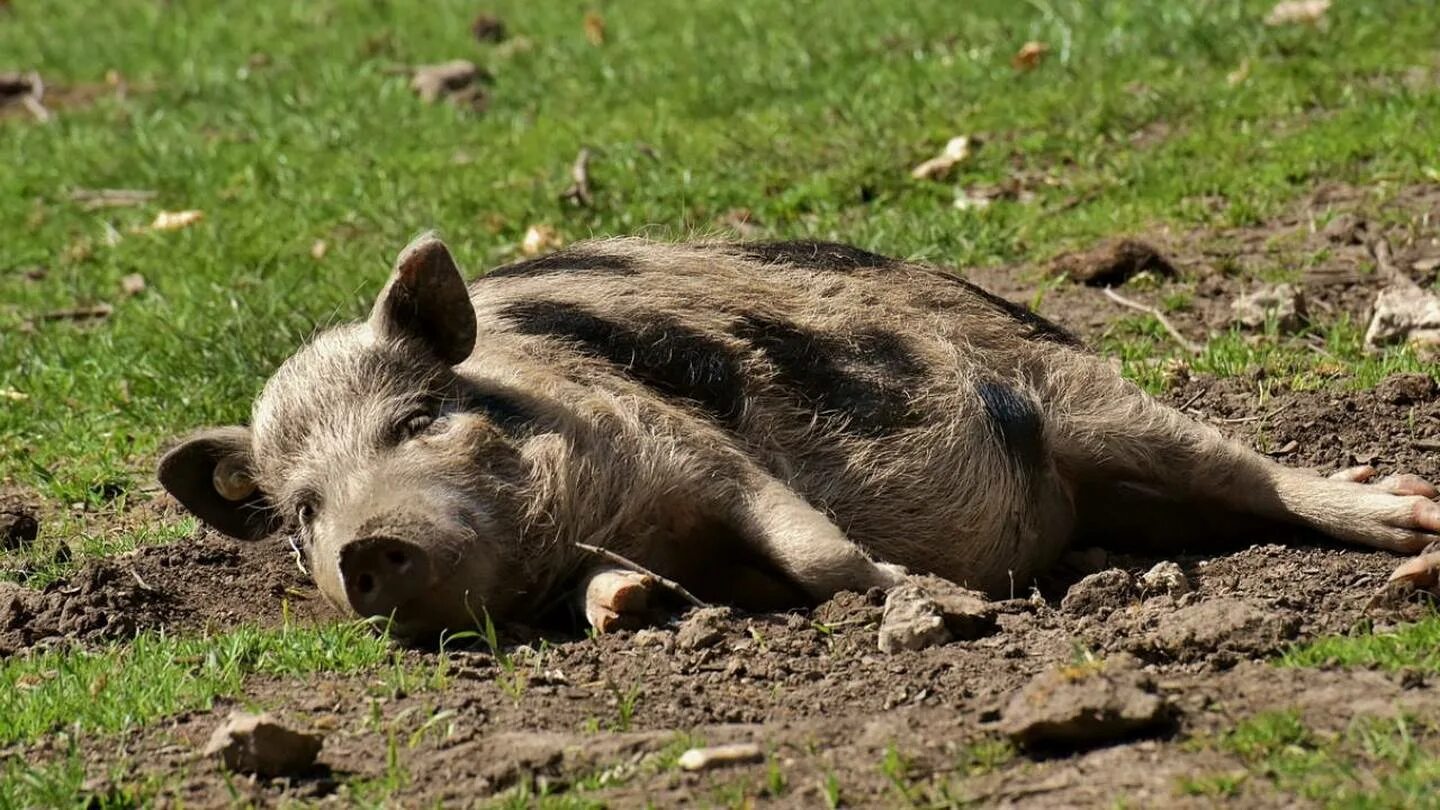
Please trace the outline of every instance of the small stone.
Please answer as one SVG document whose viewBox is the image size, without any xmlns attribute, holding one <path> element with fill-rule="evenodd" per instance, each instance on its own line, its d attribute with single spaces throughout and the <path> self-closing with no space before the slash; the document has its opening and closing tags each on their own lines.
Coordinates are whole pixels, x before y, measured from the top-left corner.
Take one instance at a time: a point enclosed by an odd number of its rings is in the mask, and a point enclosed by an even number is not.
<svg viewBox="0 0 1440 810">
<path fill-rule="evenodd" d="M 1365 336 L 1366 346 L 1373 348 L 1405 342 L 1433 347 L 1440 344 L 1440 298 L 1411 282 L 1404 281 L 1386 286 L 1378 295 L 1373 307 L 1373 314 Z"/>
<path fill-rule="evenodd" d="M 1300 288 L 1290 284 L 1282 283 L 1271 285 L 1261 285 L 1241 295 L 1232 302 L 1232 317 L 1235 322 L 1249 329 L 1261 329 L 1273 318 L 1280 332 L 1293 332 L 1301 328 L 1308 319 L 1308 309 L 1304 295 Z"/>
<path fill-rule="evenodd" d="M 1156 693 L 1153 684 L 1146 675 L 1123 663 L 1098 662 L 1093 664 L 1082 664 L 1041 673 L 1013 695 L 1003 712 L 1000 730 L 1019 745 L 1032 749 L 1053 749 L 1082 750 L 1142 734 L 1162 731 L 1172 723 L 1172 709 L 1164 698 Z"/>
<path fill-rule="evenodd" d="M 983 593 L 965 588 L 951 581 L 932 576 L 911 576 L 910 583 L 920 587 L 928 598 L 935 603 L 953 640 L 973 640 L 995 633 L 998 628 L 996 617 L 999 608 Z"/>
<path fill-rule="evenodd" d="M 678 764 L 681 769 L 688 771 L 702 771 L 730 765 L 760 762 L 764 759 L 763 751 L 759 745 L 754 743 L 734 743 L 723 745 L 688 749 L 678 758 Z"/>
<path fill-rule="evenodd" d="M 903 650 L 918 650 L 947 643 L 953 639 L 939 605 L 918 586 L 907 584 L 891 588 L 887 594 L 878 636 L 878 646 L 882 652 L 891 653 Z"/>
<path fill-rule="evenodd" d="M 1155 565 L 1144 574 L 1139 577 L 1138 583 L 1142 592 L 1146 594 L 1168 594 L 1176 598 L 1191 591 L 1191 585 L 1184 572 L 1178 564 L 1168 561 L 1163 561 Z"/>
<path fill-rule="evenodd" d="M 676 633 L 676 646 L 683 650 L 697 650 L 712 646 L 719 642 L 724 637 L 723 622 L 731 616 L 731 609 L 723 607 L 708 607 L 695 610 L 681 623 Z"/>
<path fill-rule="evenodd" d="M 0 511 L 0 547 L 7 551 L 14 551 L 26 549 L 32 545 L 38 534 L 38 519 L 27 511 Z"/>
<path fill-rule="evenodd" d="M 232 713 L 212 734 L 204 750 L 205 756 L 216 757 L 230 770 L 267 777 L 294 775 L 308 771 L 314 764 L 323 742 L 321 737 L 296 731 L 281 724 L 268 714 L 252 714 L 238 711 Z"/>
<path fill-rule="evenodd" d="M 1383 401 L 1397 405 L 1407 405 L 1428 401 L 1435 396 L 1437 387 L 1436 382 L 1430 375 L 1422 373 L 1401 373 L 1388 376 L 1375 387 L 1376 396 Z"/>
<path fill-rule="evenodd" d="M 1061 611 L 1075 615 L 1086 615 L 1122 607 L 1131 601 L 1135 595 L 1134 583 L 1130 575 L 1122 569 L 1112 568 L 1085 577 L 1070 587 L 1061 603 Z"/>
</svg>

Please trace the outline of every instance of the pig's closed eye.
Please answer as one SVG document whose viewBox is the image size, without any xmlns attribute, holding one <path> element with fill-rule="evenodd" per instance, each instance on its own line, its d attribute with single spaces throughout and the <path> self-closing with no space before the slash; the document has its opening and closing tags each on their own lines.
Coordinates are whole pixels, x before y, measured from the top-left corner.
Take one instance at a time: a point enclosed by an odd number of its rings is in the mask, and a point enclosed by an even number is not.
<svg viewBox="0 0 1440 810">
<path fill-rule="evenodd" d="M 396 429 L 397 441 L 404 441 L 422 434 L 430 430 L 436 423 L 436 418 L 429 410 L 412 412 L 399 422 Z"/>
</svg>

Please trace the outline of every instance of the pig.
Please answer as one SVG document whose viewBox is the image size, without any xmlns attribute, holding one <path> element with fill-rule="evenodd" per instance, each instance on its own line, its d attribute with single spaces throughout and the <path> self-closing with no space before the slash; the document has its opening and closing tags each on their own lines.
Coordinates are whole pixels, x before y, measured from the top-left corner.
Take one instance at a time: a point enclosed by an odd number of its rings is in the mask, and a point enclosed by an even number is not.
<svg viewBox="0 0 1440 810">
<path fill-rule="evenodd" d="M 1415 475 L 1378 478 L 1367 466 L 1329 478 L 1279 465 L 1148 396 L 1062 327 L 942 269 L 901 261 L 840 244 L 809 242 L 667 244 L 630 237 L 593 241 L 493 270 L 468 286 L 444 242 L 427 233 L 403 249 L 367 320 L 323 331 L 279 366 L 254 403 L 249 425 L 200 430 L 163 454 L 157 478 L 189 511 L 218 531 L 246 541 L 288 532 L 326 599 L 361 617 L 387 617 L 396 636 L 416 639 L 474 626 L 484 618 L 527 623 L 557 603 L 576 598 L 597 630 L 619 626 L 645 605 L 652 572 L 707 600 L 761 611 L 817 603 L 840 591 L 892 587 L 913 574 L 930 574 L 997 596 L 1013 595 L 1056 561 L 1091 517 L 1160 525 L 1149 546 L 1168 551 L 1167 510 L 1184 507 L 1281 521 L 1364 546 L 1412 554 L 1440 537 L 1438 491 Z"/>
</svg>

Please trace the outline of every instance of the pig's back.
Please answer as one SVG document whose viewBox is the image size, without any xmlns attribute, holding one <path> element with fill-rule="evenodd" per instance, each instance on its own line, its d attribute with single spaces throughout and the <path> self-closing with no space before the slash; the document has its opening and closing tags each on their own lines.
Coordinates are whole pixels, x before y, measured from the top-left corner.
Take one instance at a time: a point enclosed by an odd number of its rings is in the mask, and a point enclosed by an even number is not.
<svg viewBox="0 0 1440 810">
<path fill-rule="evenodd" d="M 976 502 L 1015 489 L 1012 479 L 1043 456 L 1044 426 L 1032 376 L 1047 353 L 1078 347 L 1075 340 L 1054 325 L 950 275 L 840 245 L 805 243 L 675 245 L 625 239 L 578 244 L 559 253 L 498 268 L 472 285 L 481 338 L 532 341 L 533 356 L 593 384 L 621 386 L 653 395 L 725 430 L 742 448 L 836 519 L 856 541 L 910 567 L 988 576 L 965 549 L 981 550 L 965 533 L 992 531 L 974 512 Z M 962 557 L 936 566 L 936 543 L 949 536 Z"/>
</svg>

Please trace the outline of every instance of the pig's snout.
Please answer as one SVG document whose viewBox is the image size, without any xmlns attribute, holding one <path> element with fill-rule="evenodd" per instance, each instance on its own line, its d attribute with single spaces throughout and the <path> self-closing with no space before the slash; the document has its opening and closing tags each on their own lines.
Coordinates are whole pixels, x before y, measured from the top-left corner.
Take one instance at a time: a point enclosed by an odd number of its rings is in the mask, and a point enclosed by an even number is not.
<svg viewBox="0 0 1440 810">
<path fill-rule="evenodd" d="M 433 572 L 429 555 L 418 545 L 392 537 L 372 536 L 358 539 L 347 544 L 341 549 L 339 565 L 347 599 L 354 610 L 362 616 L 388 616 L 426 592 L 432 584 Z"/>
</svg>

